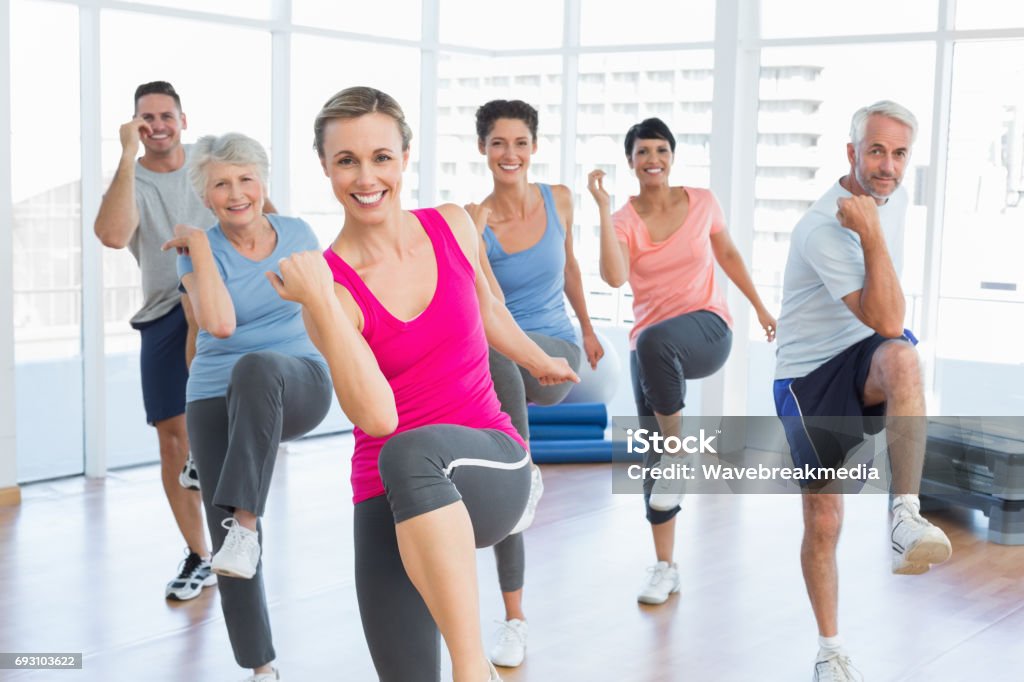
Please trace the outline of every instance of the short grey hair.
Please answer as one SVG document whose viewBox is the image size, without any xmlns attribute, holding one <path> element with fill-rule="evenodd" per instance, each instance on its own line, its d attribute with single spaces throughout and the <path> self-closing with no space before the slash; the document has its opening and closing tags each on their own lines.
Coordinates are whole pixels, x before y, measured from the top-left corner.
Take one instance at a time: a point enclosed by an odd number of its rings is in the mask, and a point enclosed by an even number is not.
<svg viewBox="0 0 1024 682">
<path fill-rule="evenodd" d="M 918 124 L 915 116 L 909 109 L 891 100 L 881 100 L 875 103 L 857 110 L 852 117 L 850 131 L 850 140 L 855 146 L 859 146 L 865 135 L 868 120 L 873 115 L 882 115 L 904 124 L 911 130 L 911 145 L 916 138 Z"/>
<path fill-rule="evenodd" d="M 206 171 L 209 163 L 222 163 L 241 166 L 253 166 L 261 183 L 266 189 L 269 172 L 268 157 L 262 145 L 255 140 L 241 133 L 231 132 L 220 136 L 209 135 L 199 138 L 192 148 L 188 169 L 188 177 L 198 195 L 204 199 L 208 175 Z"/>
</svg>

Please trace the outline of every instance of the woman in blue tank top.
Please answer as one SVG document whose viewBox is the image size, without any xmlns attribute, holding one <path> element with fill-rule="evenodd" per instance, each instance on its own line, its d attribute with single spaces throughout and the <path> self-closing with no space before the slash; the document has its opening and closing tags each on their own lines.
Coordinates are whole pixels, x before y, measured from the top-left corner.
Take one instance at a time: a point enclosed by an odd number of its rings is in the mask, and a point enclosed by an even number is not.
<svg viewBox="0 0 1024 682">
<path fill-rule="evenodd" d="M 530 183 L 527 177 L 532 155 L 537 151 L 538 113 L 532 106 L 519 100 L 494 100 L 480 107 L 475 115 L 479 151 L 485 156 L 493 178 L 493 191 L 478 204 L 466 205 L 480 232 L 487 258 L 482 263 L 494 294 L 503 301 L 520 327 L 551 356 L 564 358 L 578 371 L 583 354 L 594 369 L 604 352 L 593 330 L 587 310 L 580 269 L 572 250 L 572 194 L 566 186 Z M 514 533 L 494 547 L 506 616 L 489 655 L 494 665 L 517 667 L 525 655 L 527 627 L 522 605 L 525 552 L 521 533 Z M 492 348 L 490 352 L 490 369 L 498 399 L 524 440 L 529 440 L 526 402 L 549 406 L 562 402 L 572 385 L 541 386 L 529 373 Z M 528 511 L 534 511 L 543 489 L 539 470 L 535 465 Z M 582 335 L 582 347 L 564 306 L 566 297 L 578 318 Z"/>
</svg>

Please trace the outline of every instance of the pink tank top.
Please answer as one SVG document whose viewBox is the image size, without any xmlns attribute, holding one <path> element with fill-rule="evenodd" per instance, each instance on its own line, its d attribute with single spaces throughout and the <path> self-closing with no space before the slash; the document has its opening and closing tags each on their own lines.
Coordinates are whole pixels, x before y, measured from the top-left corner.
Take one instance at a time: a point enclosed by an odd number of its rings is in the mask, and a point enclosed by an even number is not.
<svg viewBox="0 0 1024 682">
<path fill-rule="evenodd" d="M 348 289 L 365 318 L 362 332 L 395 396 L 399 422 L 395 434 L 431 424 L 450 424 L 503 431 L 526 449 L 525 443 L 501 408 L 489 373 L 488 347 L 475 288 L 475 273 L 446 222 L 435 208 L 412 211 L 430 238 L 437 263 L 437 284 L 432 300 L 422 314 L 407 322 L 399 321 L 385 309 L 354 270 L 329 248 L 323 253 L 336 282 Z M 378 471 L 378 454 L 389 437 L 371 437 L 356 426 L 351 478 L 354 504 L 385 493 Z"/>
</svg>

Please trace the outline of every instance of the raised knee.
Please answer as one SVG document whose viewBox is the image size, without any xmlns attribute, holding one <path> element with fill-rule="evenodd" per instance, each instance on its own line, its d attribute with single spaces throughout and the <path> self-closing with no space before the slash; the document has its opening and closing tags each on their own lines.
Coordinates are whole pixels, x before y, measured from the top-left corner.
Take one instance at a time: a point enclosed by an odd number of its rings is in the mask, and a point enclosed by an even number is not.
<svg viewBox="0 0 1024 682">
<path fill-rule="evenodd" d="M 886 386 L 890 388 L 911 385 L 915 386 L 921 384 L 921 372 L 920 359 L 916 349 L 910 343 L 899 341 L 901 342 L 885 343 L 881 349 L 880 365 Z"/>
<path fill-rule="evenodd" d="M 246 354 L 239 358 L 232 370 L 230 383 L 236 390 L 242 386 L 246 392 L 281 385 L 281 377 L 276 364 L 272 359 L 272 353 L 260 351 Z"/>
</svg>

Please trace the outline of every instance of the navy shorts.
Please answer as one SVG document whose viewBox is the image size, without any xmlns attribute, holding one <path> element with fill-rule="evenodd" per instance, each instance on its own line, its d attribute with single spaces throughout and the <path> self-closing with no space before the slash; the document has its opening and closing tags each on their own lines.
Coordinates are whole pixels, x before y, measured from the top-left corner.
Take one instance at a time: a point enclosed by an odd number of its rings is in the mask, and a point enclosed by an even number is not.
<svg viewBox="0 0 1024 682">
<path fill-rule="evenodd" d="M 161 318 L 133 325 L 141 334 L 140 364 L 143 398 L 147 422 L 151 425 L 185 413 L 185 394 L 188 377 L 185 355 L 188 325 L 180 303 Z"/>
<path fill-rule="evenodd" d="M 782 421 L 794 463 L 798 467 L 839 468 L 852 450 L 863 442 L 866 435 L 878 434 L 884 426 L 885 403 L 869 406 L 863 405 L 863 393 L 874 353 L 884 342 L 893 340 L 876 333 L 849 347 L 804 377 L 774 381 L 774 396 L 778 416 Z M 902 339 L 916 345 L 918 341 L 909 330 L 905 330 Z"/>
</svg>

